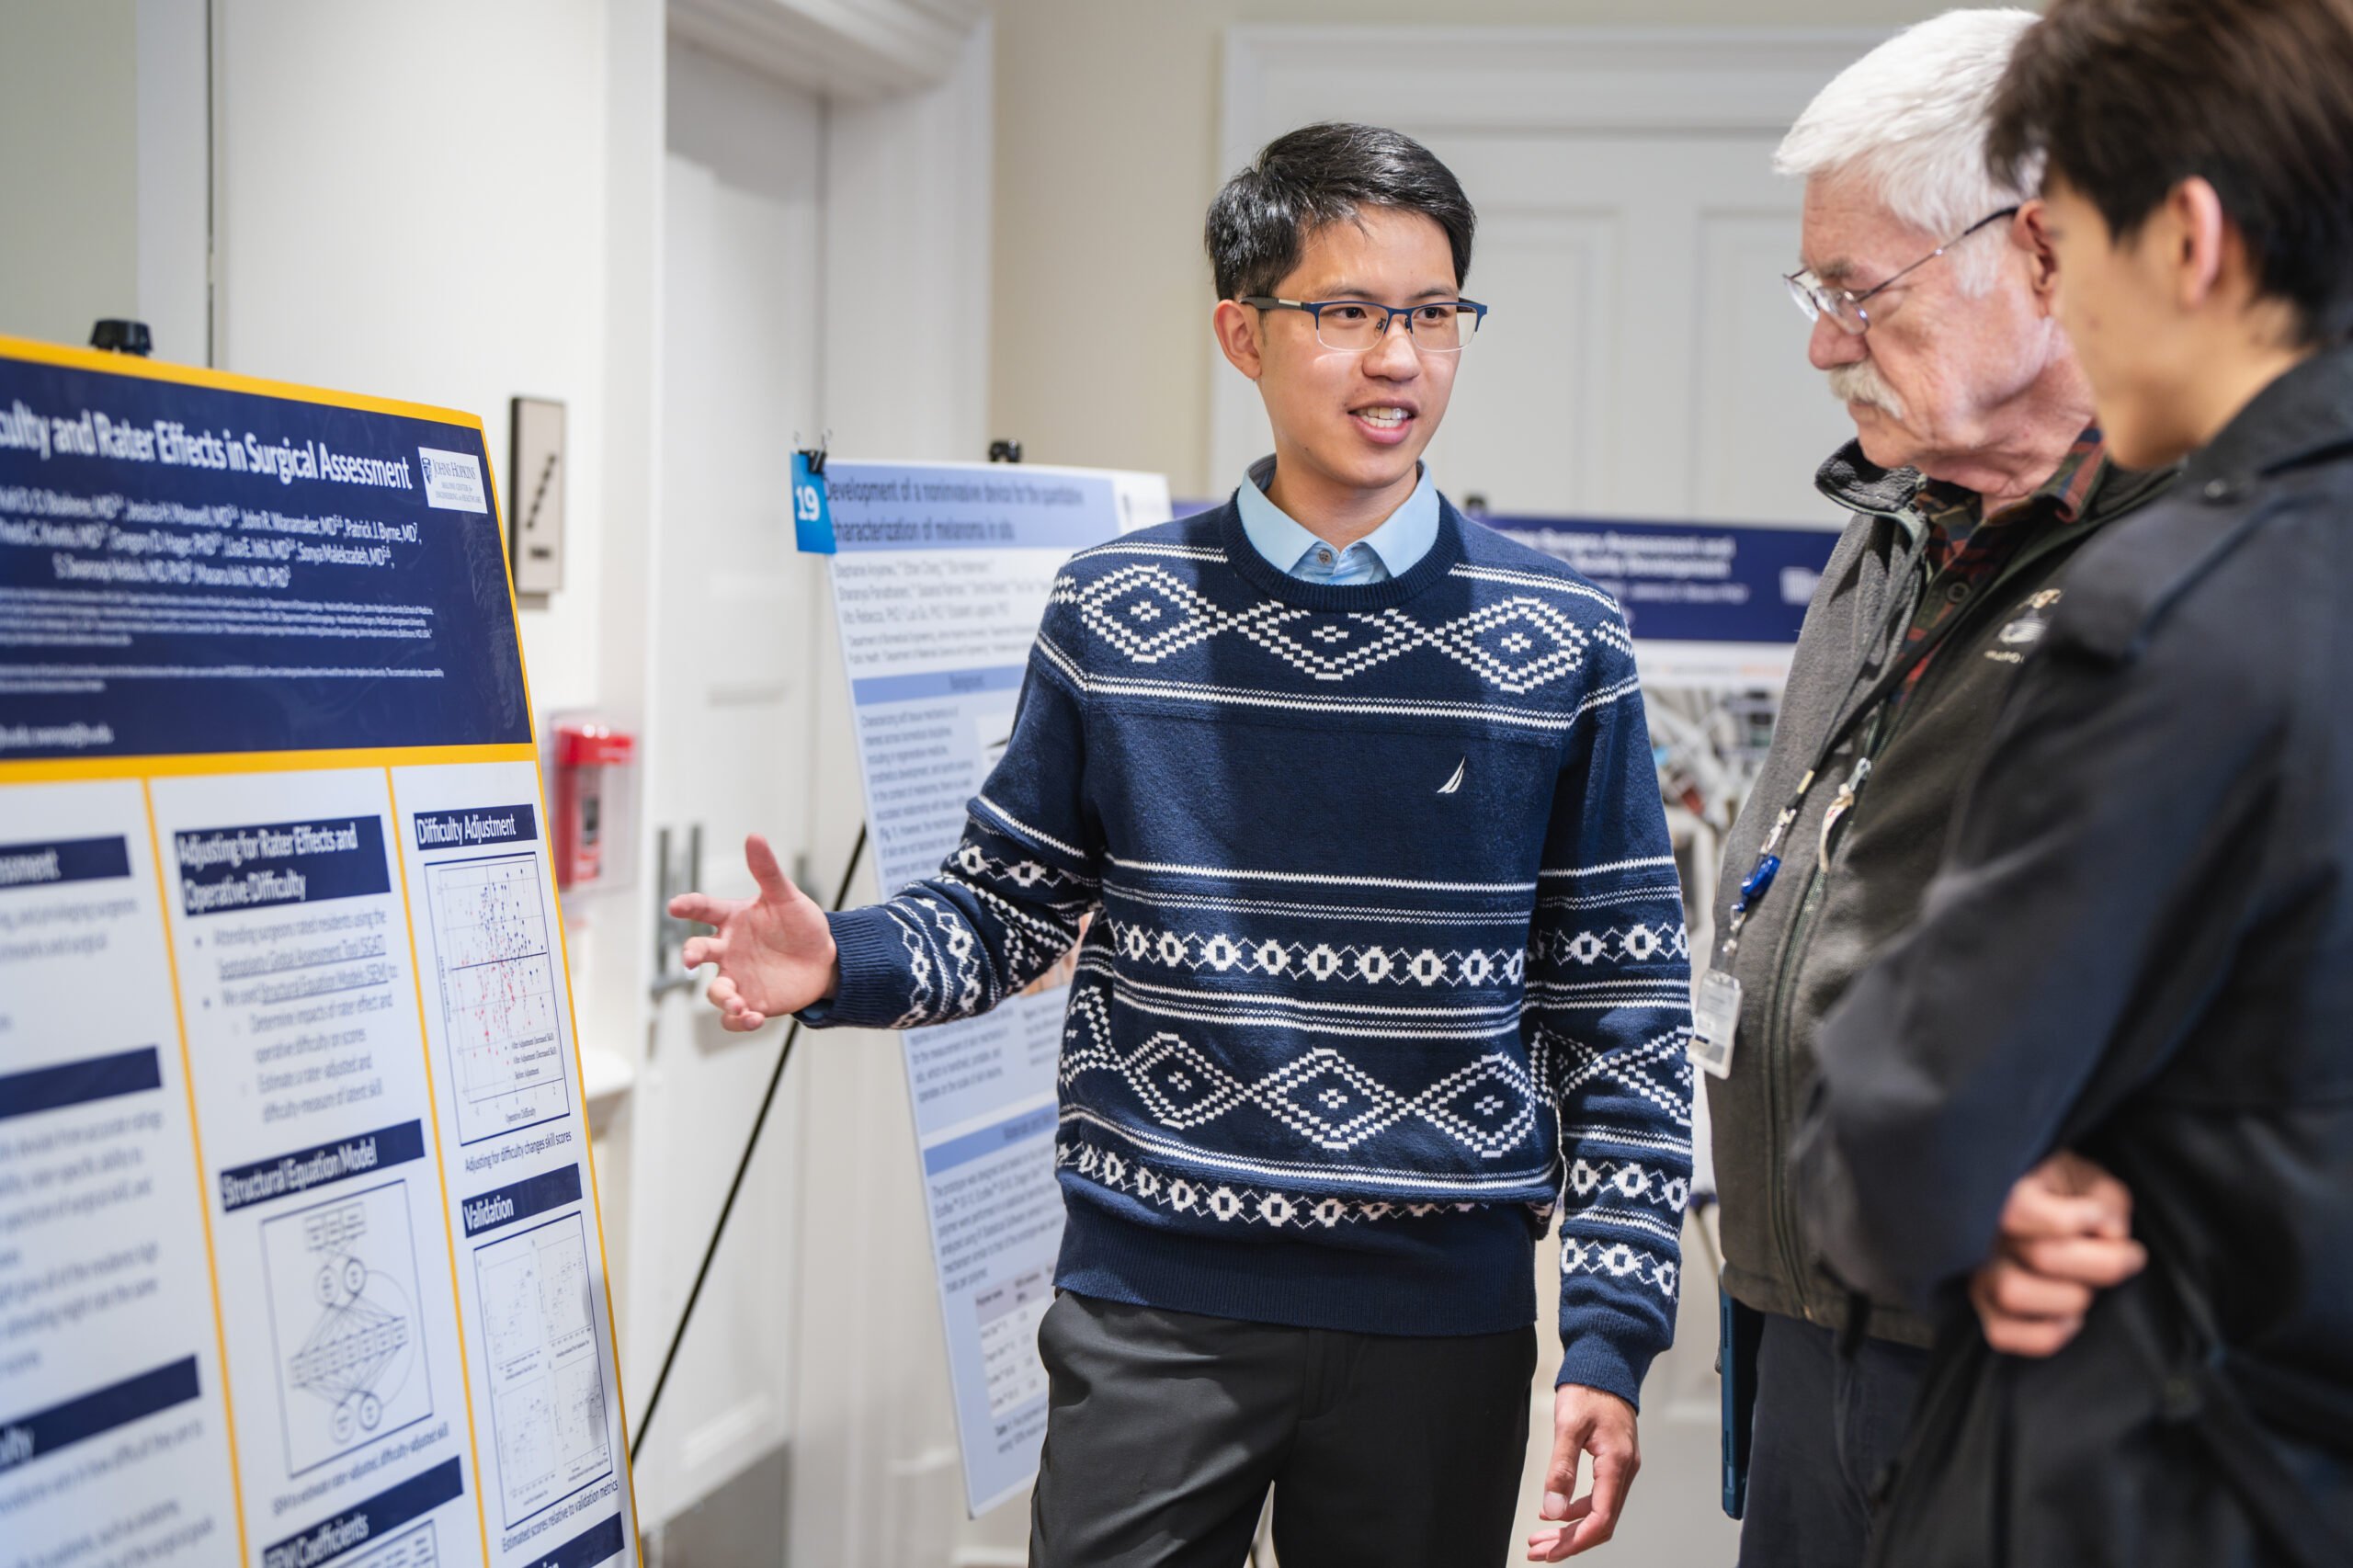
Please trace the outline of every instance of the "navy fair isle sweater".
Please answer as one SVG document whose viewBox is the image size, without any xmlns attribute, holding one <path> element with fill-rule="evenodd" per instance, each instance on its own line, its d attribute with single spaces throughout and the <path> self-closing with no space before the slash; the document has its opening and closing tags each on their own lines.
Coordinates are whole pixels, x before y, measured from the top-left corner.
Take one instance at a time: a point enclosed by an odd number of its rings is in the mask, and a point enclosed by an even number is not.
<svg viewBox="0 0 2353 1568">
<path fill-rule="evenodd" d="M 1080 552 L 1060 574 L 1030 663 L 1010 746 L 973 802 L 964 839 L 938 872 L 880 904 L 831 917 L 842 973 L 824 1024 L 907 1028 L 975 1015 L 1014 994 L 1084 938 L 1060 1056 L 1057 1158 L 1068 1214 L 1057 1283 L 1087 1295 L 1242 1320 L 1404 1335 L 1484 1334 L 1525 1325 L 1535 1314 L 1533 1240 L 1556 1207 L 1562 1218 L 1561 1378 L 1635 1400 L 1648 1363 L 1671 1339 L 1689 1167 L 1688 948 L 1630 642 L 1617 605 L 1574 572 L 1445 509 L 1437 543 L 1402 577 L 1342 587 L 1295 581 L 1250 547 L 1233 503 Z"/>
</svg>

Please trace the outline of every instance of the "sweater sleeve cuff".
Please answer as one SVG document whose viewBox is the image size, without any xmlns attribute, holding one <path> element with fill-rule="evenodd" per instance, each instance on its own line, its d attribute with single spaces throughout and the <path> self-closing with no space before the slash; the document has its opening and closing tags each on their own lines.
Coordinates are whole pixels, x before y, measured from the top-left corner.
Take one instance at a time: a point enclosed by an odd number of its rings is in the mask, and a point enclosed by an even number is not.
<svg viewBox="0 0 2353 1568">
<path fill-rule="evenodd" d="M 795 1017 L 807 1027 L 893 1028 L 907 1011 L 907 999 L 903 995 L 900 968 L 892 960 L 898 948 L 895 924 L 886 908 L 876 905 L 825 915 L 837 952 L 837 985 L 834 995 L 800 1011 Z"/>
<path fill-rule="evenodd" d="M 1645 1343 L 1646 1336 L 1635 1332 L 1631 1324 L 1619 1324 L 1604 1327 L 1590 1324 L 1574 1335 L 1564 1335 L 1564 1355 L 1555 1380 L 1556 1386 L 1572 1383 L 1593 1388 L 1622 1399 L 1639 1410 L 1642 1385 L 1660 1347 Z"/>
</svg>

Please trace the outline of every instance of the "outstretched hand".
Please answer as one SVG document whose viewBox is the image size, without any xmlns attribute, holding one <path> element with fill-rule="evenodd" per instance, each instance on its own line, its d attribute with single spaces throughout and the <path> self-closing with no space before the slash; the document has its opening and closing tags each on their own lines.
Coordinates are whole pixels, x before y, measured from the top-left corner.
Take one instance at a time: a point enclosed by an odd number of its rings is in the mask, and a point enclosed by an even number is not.
<svg viewBox="0 0 2353 1568">
<path fill-rule="evenodd" d="M 716 963 L 719 971 L 707 989 L 708 999 L 721 1011 L 722 1028 L 740 1032 L 756 1028 L 772 1017 L 799 1011 L 833 994 L 837 982 L 836 949 L 823 912 L 785 876 L 767 839 L 753 834 L 745 842 L 745 859 L 758 888 L 758 896 L 749 900 L 722 900 L 694 892 L 673 898 L 666 908 L 672 916 L 716 926 L 714 935 L 689 938 L 682 948 L 683 963 L 690 970 Z"/>
<path fill-rule="evenodd" d="M 1554 1437 L 1540 1514 L 1555 1527 L 1532 1533 L 1528 1541 L 1529 1562 L 1559 1562 L 1608 1541 L 1614 1533 L 1628 1493 L 1641 1464 L 1635 1409 L 1628 1402 L 1602 1391 L 1565 1382 L 1555 1389 Z M 1592 1455 L 1591 1491 L 1582 1498 L 1574 1496 L 1580 1470 L 1586 1455 Z"/>
</svg>

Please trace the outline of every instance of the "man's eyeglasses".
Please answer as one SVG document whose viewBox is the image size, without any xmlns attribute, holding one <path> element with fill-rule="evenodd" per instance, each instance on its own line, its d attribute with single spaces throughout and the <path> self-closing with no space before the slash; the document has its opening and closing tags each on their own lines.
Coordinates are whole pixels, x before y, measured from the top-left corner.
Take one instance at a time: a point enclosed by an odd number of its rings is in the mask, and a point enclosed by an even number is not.
<svg viewBox="0 0 2353 1568">
<path fill-rule="evenodd" d="M 1425 353 L 1456 353 L 1474 337 L 1488 307 L 1465 300 L 1429 301 L 1399 308 L 1364 301 L 1299 301 L 1266 296 L 1241 297 L 1237 302 L 1263 310 L 1295 310 L 1310 313 L 1318 343 L 1327 349 L 1339 352 L 1364 352 L 1385 341 L 1391 323 L 1402 317 L 1415 348 Z"/>
<path fill-rule="evenodd" d="M 1797 306 L 1812 323 L 1827 314 L 1843 331 L 1859 336 L 1866 332 L 1871 323 L 1864 303 L 1979 231 L 2015 215 L 2020 209 L 2014 204 L 1987 215 L 1913 264 L 1904 267 L 1875 287 L 1859 293 L 1825 284 L 1806 268 L 1783 278 Z"/>
</svg>

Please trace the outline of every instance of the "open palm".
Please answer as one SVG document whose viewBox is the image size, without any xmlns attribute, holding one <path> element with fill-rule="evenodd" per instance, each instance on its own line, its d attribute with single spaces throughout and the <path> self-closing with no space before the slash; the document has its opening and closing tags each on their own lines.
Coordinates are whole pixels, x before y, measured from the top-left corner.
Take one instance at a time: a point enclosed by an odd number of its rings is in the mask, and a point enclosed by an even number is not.
<svg viewBox="0 0 2353 1568">
<path fill-rule="evenodd" d="M 832 994 L 836 983 L 836 950 L 824 913 L 785 876 L 768 842 L 757 834 L 745 842 L 745 859 L 759 890 L 756 898 L 723 901 L 695 892 L 676 896 L 667 905 L 670 915 L 716 926 L 714 935 L 688 939 L 681 951 L 688 969 L 716 963 L 719 973 L 707 989 L 708 999 L 721 1011 L 722 1028 L 740 1032 L 756 1028 L 772 1017 L 799 1011 Z"/>
</svg>

